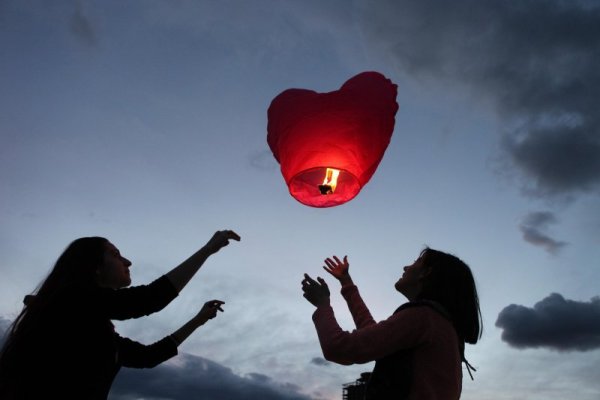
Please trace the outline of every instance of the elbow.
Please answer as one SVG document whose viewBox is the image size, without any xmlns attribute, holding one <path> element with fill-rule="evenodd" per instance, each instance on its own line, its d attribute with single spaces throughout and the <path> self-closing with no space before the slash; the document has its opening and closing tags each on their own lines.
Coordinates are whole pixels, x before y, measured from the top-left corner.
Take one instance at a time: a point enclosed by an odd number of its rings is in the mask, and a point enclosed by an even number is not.
<svg viewBox="0 0 600 400">
<path fill-rule="evenodd" d="M 154 368 L 159 365 L 164 361 L 160 360 L 151 360 L 150 363 L 149 361 L 145 367 L 146 368 Z"/>
<path fill-rule="evenodd" d="M 329 348 L 330 349 L 323 349 L 323 355 L 326 360 L 332 362 L 342 365 L 350 365 L 354 364 L 348 359 L 347 360 L 347 355 L 333 349 Z"/>
<path fill-rule="evenodd" d="M 148 369 L 153 368 L 159 365 L 163 361 L 147 359 L 142 359 L 144 360 L 138 360 L 134 361 L 124 362 L 121 364 L 125 367 L 139 369 Z"/>
<path fill-rule="evenodd" d="M 156 358 L 149 358 L 151 357 L 140 360 L 138 360 L 138 362 L 134 364 L 128 366 L 140 369 L 150 369 L 155 367 L 161 364 L 164 360 Z"/>
</svg>

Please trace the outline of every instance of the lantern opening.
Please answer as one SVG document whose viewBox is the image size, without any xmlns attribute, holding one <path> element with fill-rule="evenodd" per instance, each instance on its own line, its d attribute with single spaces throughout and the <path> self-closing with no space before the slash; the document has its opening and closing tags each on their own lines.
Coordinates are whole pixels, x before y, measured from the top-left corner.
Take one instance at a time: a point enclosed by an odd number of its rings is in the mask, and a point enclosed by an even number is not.
<svg viewBox="0 0 600 400">
<path fill-rule="evenodd" d="M 301 203 L 314 207 L 333 207 L 344 203 L 350 200 L 356 196 L 361 188 L 358 178 L 349 171 L 342 169 L 337 169 L 326 167 L 318 167 L 302 171 L 291 178 L 288 183 L 290 194 Z"/>
<path fill-rule="evenodd" d="M 334 193 L 337 186 L 338 177 L 340 172 L 339 170 L 331 168 L 327 168 L 326 172 L 325 177 L 322 184 L 318 186 L 319 190 L 322 195 L 330 195 Z"/>
</svg>

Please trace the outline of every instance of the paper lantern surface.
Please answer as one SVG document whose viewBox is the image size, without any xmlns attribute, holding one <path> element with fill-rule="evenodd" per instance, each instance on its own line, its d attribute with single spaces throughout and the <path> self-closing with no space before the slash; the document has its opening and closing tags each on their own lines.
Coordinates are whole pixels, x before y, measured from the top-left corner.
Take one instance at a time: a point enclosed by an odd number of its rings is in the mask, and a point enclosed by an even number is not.
<svg viewBox="0 0 600 400">
<path fill-rule="evenodd" d="M 267 141 L 274 156 L 279 163 L 290 193 L 296 200 L 306 205 L 316 207 L 328 207 L 340 205 L 354 198 L 371 178 L 378 166 L 390 141 L 393 132 L 398 105 L 396 101 L 397 86 L 378 72 L 363 72 L 350 79 L 337 91 L 322 93 L 304 89 L 287 89 L 274 98 L 268 110 Z M 334 179 L 337 174 L 337 185 Z"/>
</svg>

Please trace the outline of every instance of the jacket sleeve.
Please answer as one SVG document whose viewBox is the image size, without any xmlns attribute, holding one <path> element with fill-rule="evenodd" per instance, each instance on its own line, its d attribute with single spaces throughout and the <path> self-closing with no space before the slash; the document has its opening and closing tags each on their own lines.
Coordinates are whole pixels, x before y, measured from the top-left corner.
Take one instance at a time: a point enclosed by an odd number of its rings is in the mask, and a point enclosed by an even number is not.
<svg viewBox="0 0 600 400">
<path fill-rule="evenodd" d="M 431 331 L 431 311 L 424 307 L 409 308 L 396 313 L 386 320 L 349 332 L 342 330 L 336 320 L 331 306 L 321 306 L 313 313 L 313 319 L 323 353 L 325 359 L 344 365 L 348 365 L 357 363 L 361 364 L 376 360 L 402 349 L 412 348 L 427 341 Z"/>
<path fill-rule="evenodd" d="M 134 368 L 152 368 L 178 354 L 177 347 L 172 339 L 168 336 L 157 342 L 150 345 L 145 345 L 127 338 L 117 335 L 117 362 L 122 366 Z"/>
<path fill-rule="evenodd" d="M 104 315 L 109 319 L 122 320 L 142 317 L 153 313 L 159 311 L 168 305 L 179 294 L 166 276 L 162 276 L 151 283 L 147 285 L 136 286 L 122 289 L 97 288 L 94 297 L 94 306 Z"/>
</svg>

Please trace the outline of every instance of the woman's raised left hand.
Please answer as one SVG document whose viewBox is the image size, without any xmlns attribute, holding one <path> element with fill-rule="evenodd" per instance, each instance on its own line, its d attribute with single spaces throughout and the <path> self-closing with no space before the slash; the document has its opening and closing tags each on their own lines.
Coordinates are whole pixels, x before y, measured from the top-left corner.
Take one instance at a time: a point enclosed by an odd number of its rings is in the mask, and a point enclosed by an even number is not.
<svg viewBox="0 0 600 400">
<path fill-rule="evenodd" d="M 302 289 L 304 293 L 303 296 L 312 304 L 317 307 L 324 305 L 328 305 L 330 302 L 330 292 L 325 280 L 320 277 L 317 277 L 317 281 L 313 280 L 306 272 L 302 281 Z"/>
</svg>

